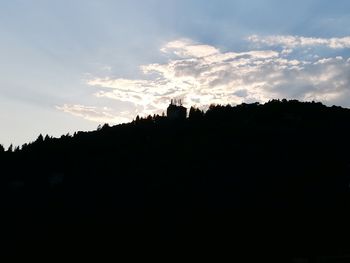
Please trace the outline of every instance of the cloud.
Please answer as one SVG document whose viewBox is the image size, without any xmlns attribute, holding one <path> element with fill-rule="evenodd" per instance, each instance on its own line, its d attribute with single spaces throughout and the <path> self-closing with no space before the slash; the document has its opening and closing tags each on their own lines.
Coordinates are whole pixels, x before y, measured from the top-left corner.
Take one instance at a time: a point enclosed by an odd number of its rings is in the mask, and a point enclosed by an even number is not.
<svg viewBox="0 0 350 263">
<path fill-rule="evenodd" d="M 305 47 L 318 46 L 325 46 L 329 48 L 336 49 L 341 49 L 350 48 L 350 37 L 336 38 L 320 38 L 306 37 L 286 35 L 262 36 L 257 35 L 253 35 L 248 37 L 248 41 L 258 44 L 266 46 L 281 46 L 289 48 Z"/>
<path fill-rule="evenodd" d="M 124 123 L 130 121 L 131 119 L 127 117 L 126 117 L 122 115 L 126 115 L 126 113 L 114 113 L 108 108 L 107 107 L 101 108 L 91 106 L 75 105 L 71 105 L 65 104 L 62 106 L 56 106 L 57 109 L 62 111 L 87 120 L 100 123 Z"/>
<path fill-rule="evenodd" d="M 183 40 L 178 40 L 167 43 L 161 50 L 162 52 L 167 53 L 173 53 L 181 57 L 198 57 L 198 58 L 211 55 L 217 54 L 220 53 L 218 49 L 212 46 L 199 44 L 194 44 L 191 40 L 185 39 L 181 39 Z"/>
<path fill-rule="evenodd" d="M 267 45 L 276 46 L 279 48 L 248 50 L 244 52 L 224 52 L 213 46 L 196 43 L 187 39 L 181 39 L 167 43 L 160 51 L 169 56 L 169 60 L 165 63 L 158 63 L 143 65 L 140 68 L 145 77 L 141 79 L 114 78 L 110 76 L 102 78 L 91 78 L 87 84 L 96 88 L 95 98 L 106 98 L 129 103 L 134 107 L 133 112 L 115 114 L 110 110 L 100 109 L 78 105 L 64 105 L 58 109 L 93 121 L 110 120 L 114 122 L 127 118 L 132 119 L 136 114 L 145 115 L 164 112 L 171 98 L 181 98 L 186 106 L 194 105 L 205 108 L 213 103 L 222 104 L 238 104 L 244 102 L 264 102 L 276 98 L 284 98 L 304 100 L 315 100 L 335 104 L 350 94 L 350 60 L 341 56 L 329 57 L 322 57 L 322 54 L 308 54 L 303 57 L 295 57 L 290 49 L 298 45 L 302 47 L 317 43 L 328 44 L 330 48 L 337 47 L 341 44 L 345 47 L 347 38 L 327 41 L 310 38 L 286 37 L 279 37 L 262 39 L 255 37 L 249 40 L 255 43 L 260 42 Z"/>
</svg>

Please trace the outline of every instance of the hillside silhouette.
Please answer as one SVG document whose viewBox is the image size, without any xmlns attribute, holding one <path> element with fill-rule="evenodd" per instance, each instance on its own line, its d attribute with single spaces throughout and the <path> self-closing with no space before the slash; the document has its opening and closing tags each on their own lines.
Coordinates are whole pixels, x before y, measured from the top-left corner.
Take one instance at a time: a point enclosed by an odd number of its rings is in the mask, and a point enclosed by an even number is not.
<svg viewBox="0 0 350 263">
<path fill-rule="evenodd" d="M 106 124 L 91 132 L 80 132 L 55 138 L 40 135 L 34 142 L 12 149 L 0 149 L 1 185 L 1 210 L 6 224 L 4 238 L 29 240 L 35 238 L 46 240 L 83 240 L 88 237 L 103 239 L 119 238 L 128 240 L 134 237 L 143 241 L 152 239 L 199 243 L 221 242 L 227 245 L 236 242 L 243 248 L 253 250 L 274 250 L 292 257 L 309 256 L 347 255 L 350 242 L 341 239 L 349 234 L 350 188 L 350 110 L 336 106 L 328 107 L 320 103 L 279 100 L 273 100 L 263 104 L 256 103 L 233 106 L 213 105 L 205 112 L 192 107 L 187 118 L 169 118 L 161 116 L 138 117 L 132 122 L 111 127 Z"/>
</svg>

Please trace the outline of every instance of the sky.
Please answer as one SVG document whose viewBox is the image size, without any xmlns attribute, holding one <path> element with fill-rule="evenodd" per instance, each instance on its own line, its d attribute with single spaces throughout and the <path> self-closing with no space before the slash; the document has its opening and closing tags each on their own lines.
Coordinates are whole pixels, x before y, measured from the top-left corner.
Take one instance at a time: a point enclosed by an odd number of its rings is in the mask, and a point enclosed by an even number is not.
<svg viewBox="0 0 350 263">
<path fill-rule="evenodd" d="M 160 114 L 164 111 L 172 98 L 181 98 L 187 107 L 194 106 L 205 109 L 210 104 L 234 104 L 266 101 L 279 98 L 320 101 L 327 105 L 350 106 L 350 0 L 304 0 L 124 0 L 0 0 L 0 143 L 7 147 L 12 143 L 18 145 L 35 140 L 40 133 L 56 137 L 79 130 L 94 130 L 100 124 L 108 123 L 112 125 L 133 120 L 137 115 Z"/>
</svg>

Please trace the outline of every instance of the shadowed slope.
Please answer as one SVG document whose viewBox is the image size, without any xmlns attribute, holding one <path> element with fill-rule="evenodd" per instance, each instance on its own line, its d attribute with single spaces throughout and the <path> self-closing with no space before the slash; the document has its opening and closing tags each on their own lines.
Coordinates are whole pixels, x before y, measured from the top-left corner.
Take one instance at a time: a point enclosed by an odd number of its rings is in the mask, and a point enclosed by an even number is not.
<svg viewBox="0 0 350 263">
<path fill-rule="evenodd" d="M 297 101 L 275 100 L 265 104 L 244 104 L 236 106 L 211 106 L 206 113 L 192 108 L 188 119 L 170 120 L 165 117 L 156 116 L 113 127 L 106 125 L 93 132 L 80 132 L 71 136 L 63 136 L 58 139 L 40 136 L 36 142 L 24 146 L 22 150 L 0 153 L 2 206 L 9 223 L 8 235 L 17 238 L 32 238 L 34 234 L 44 239 L 61 240 L 67 235 L 81 241 L 86 235 L 108 240 L 118 233 L 118 238 L 128 239 L 136 236 L 140 241 L 153 239 L 200 243 L 221 242 L 225 244 L 238 243 L 240 247 L 251 251 L 279 251 L 284 255 L 345 255 L 349 243 L 341 240 L 341 236 L 348 234 L 347 223 L 350 204 L 350 162 L 349 158 L 350 110 L 337 107 L 327 107 L 319 103 L 302 103 Z M 88 234 L 81 229 L 89 228 Z M 32 224 L 39 226 L 34 230 Z"/>
</svg>

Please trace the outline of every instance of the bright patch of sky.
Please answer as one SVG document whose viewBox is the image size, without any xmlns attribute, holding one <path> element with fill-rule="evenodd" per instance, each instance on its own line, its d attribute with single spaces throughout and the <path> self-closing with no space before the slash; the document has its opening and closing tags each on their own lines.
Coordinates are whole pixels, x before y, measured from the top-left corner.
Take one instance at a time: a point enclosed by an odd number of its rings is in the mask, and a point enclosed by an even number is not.
<svg viewBox="0 0 350 263">
<path fill-rule="evenodd" d="M 132 120 L 137 114 L 144 115 L 163 112 L 171 98 L 182 98 L 187 106 L 205 107 L 212 103 L 232 104 L 257 101 L 263 102 L 275 98 L 284 98 L 321 101 L 329 105 L 335 104 L 350 108 L 350 13 L 350 1 L 344 0 L 333 1 L 319 0 L 288 1 L 268 0 L 219 0 L 215 1 L 195 0 L 67 0 L 55 1 L 33 0 L 0 1 L 0 69 L 2 73 L 0 77 L 0 142 L 6 146 L 12 143 L 17 145 L 33 140 L 41 133 L 56 136 L 70 132 L 95 129 L 99 123 L 109 122 L 113 124 Z"/>
</svg>

